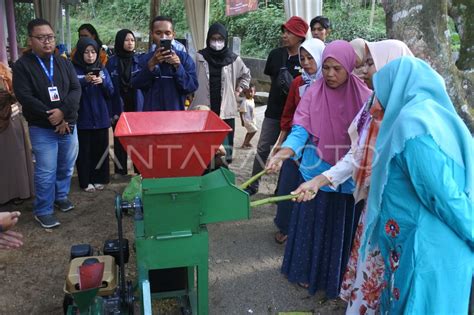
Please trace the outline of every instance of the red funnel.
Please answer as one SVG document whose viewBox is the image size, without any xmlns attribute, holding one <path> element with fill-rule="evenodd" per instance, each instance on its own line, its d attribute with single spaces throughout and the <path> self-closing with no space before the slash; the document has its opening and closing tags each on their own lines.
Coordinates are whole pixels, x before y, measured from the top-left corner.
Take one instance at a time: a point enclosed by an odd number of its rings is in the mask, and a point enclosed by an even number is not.
<svg viewBox="0 0 474 315">
<path fill-rule="evenodd" d="M 214 113 L 210 111 L 161 111 L 157 112 L 123 112 L 115 128 L 115 135 L 119 140 L 144 178 L 184 177 L 191 176 L 200 176 L 211 160 L 219 146 L 223 141 L 227 133 L 232 129 Z"/>
<path fill-rule="evenodd" d="M 85 265 L 79 266 L 79 277 L 80 291 L 95 288 L 100 288 L 102 284 L 102 280 L 104 272 L 104 262 L 96 262 L 89 265 Z"/>
</svg>

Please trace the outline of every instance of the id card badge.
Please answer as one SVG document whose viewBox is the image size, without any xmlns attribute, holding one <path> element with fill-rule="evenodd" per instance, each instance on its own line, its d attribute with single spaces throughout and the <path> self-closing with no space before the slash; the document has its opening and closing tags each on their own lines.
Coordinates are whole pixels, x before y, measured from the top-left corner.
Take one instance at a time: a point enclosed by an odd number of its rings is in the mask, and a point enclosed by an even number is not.
<svg viewBox="0 0 474 315">
<path fill-rule="evenodd" d="M 53 87 L 48 87 L 48 90 L 51 102 L 61 101 L 60 100 L 58 89 L 56 86 L 51 86 Z"/>
</svg>

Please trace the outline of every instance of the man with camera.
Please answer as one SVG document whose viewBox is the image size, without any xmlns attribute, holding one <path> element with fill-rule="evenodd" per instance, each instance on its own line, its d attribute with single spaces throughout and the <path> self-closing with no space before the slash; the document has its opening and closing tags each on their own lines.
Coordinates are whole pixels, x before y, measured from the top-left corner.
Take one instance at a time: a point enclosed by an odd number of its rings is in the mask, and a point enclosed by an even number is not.
<svg viewBox="0 0 474 315">
<path fill-rule="evenodd" d="M 35 187 L 34 216 L 43 228 L 53 228 L 60 224 L 53 214 L 53 206 L 64 212 L 71 211 L 74 207 L 68 197 L 74 165 L 78 152 L 78 139 L 75 127 L 81 94 L 81 88 L 74 69 L 70 61 L 54 54 L 55 46 L 55 34 L 49 22 L 43 19 L 34 19 L 28 23 L 28 41 L 31 51 L 26 52 L 13 66 L 13 88 L 16 96 L 22 107 L 24 116 L 28 122 L 30 138 L 35 159 L 34 183 Z"/>
<path fill-rule="evenodd" d="M 143 111 L 157 111 L 184 110 L 185 97 L 196 90 L 198 86 L 197 76 L 195 70 L 195 65 L 191 57 L 185 51 L 177 51 L 172 48 L 172 41 L 175 36 L 172 18 L 161 16 L 156 16 L 150 24 L 150 29 L 153 41 L 156 45 L 156 49 L 144 55 L 140 59 L 140 65 L 141 69 L 138 75 L 132 78 L 131 85 L 135 88 L 140 89 L 145 93 L 144 106 Z"/>
</svg>

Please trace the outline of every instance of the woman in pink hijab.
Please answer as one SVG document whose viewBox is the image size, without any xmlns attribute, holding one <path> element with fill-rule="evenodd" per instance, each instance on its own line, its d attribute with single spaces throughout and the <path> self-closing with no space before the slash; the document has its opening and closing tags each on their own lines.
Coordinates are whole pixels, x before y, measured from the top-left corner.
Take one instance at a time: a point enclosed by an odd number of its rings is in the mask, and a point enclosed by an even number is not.
<svg viewBox="0 0 474 315">
<path fill-rule="evenodd" d="M 301 159 L 299 170 L 300 183 L 307 181 L 327 170 L 349 151 L 351 141 L 347 129 L 355 116 L 371 92 L 361 80 L 352 74 L 356 59 L 355 52 L 347 41 L 336 40 L 330 43 L 323 52 L 323 77 L 315 82 L 304 94 L 295 113 L 292 130 L 280 149 L 270 160 L 266 169 L 270 171 L 276 171 L 281 167 L 282 161 L 288 158 Z M 343 273 L 349 256 L 354 228 L 358 219 L 352 195 L 354 184 L 350 178 L 336 190 L 327 186 L 322 188 L 315 198 L 307 202 L 295 204 L 290 220 L 287 243 L 281 272 L 287 276 L 289 281 L 308 289 L 310 294 L 314 294 L 317 290 L 325 290 L 327 298 L 334 298 L 338 296 Z"/>
<path fill-rule="evenodd" d="M 373 151 L 380 124 L 383 117 L 383 110 L 377 100 L 371 96 L 351 124 L 348 130 L 352 142 L 350 151 L 333 167 L 300 186 L 295 192 L 297 194 L 304 193 L 297 201 L 305 201 L 313 198 L 310 192 L 317 192 L 320 188 L 328 185 L 335 189 L 352 176 L 355 181 L 354 199 L 356 203 L 362 200 L 366 203 L 368 195 L 373 157 Z M 357 227 L 352 247 L 351 253 L 342 284 L 340 297 L 348 303 L 347 314 L 375 314 L 378 309 L 380 296 L 385 285 L 383 280 L 384 270 L 384 261 L 376 245 L 365 253 L 360 253 L 360 244 L 365 231 L 366 211 L 365 205 Z M 386 40 L 378 42 L 366 42 L 367 52 L 363 57 L 365 64 L 362 68 L 362 77 L 368 87 L 372 89 L 372 75 L 386 64 L 399 57 L 413 55 L 407 46 L 403 42 L 396 40 Z"/>
</svg>

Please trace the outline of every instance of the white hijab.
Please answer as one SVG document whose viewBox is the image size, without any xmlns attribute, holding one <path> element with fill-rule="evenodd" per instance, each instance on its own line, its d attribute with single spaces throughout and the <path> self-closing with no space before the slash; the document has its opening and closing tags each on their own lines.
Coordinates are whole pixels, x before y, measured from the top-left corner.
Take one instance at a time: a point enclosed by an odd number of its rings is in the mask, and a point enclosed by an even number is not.
<svg viewBox="0 0 474 315">
<path fill-rule="evenodd" d="M 316 63 L 317 69 L 316 73 L 312 74 L 307 73 L 303 69 L 302 77 L 305 83 L 304 85 L 300 87 L 299 91 L 301 98 L 309 85 L 310 86 L 313 83 L 318 79 L 322 77 L 322 55 L 325 48 L 325 43 L 318 39 L 312 38 L 306 40 L 300 45 L 299 50 L 299 57 L 301 60 L 301 48 L 303 48 L 312 56 Z"/>
<path fill-rule="evenodd" d="M 376 70 L 378 71 L 385 65 L 391 61 L 395 59 L 399 58 L 403 56 L 413 56 L 413 54 L 404 42 L 398 40 L 392 39 L 375 42 L 370 42 L 366 43 L 372 56 Z"/>
</svg>

